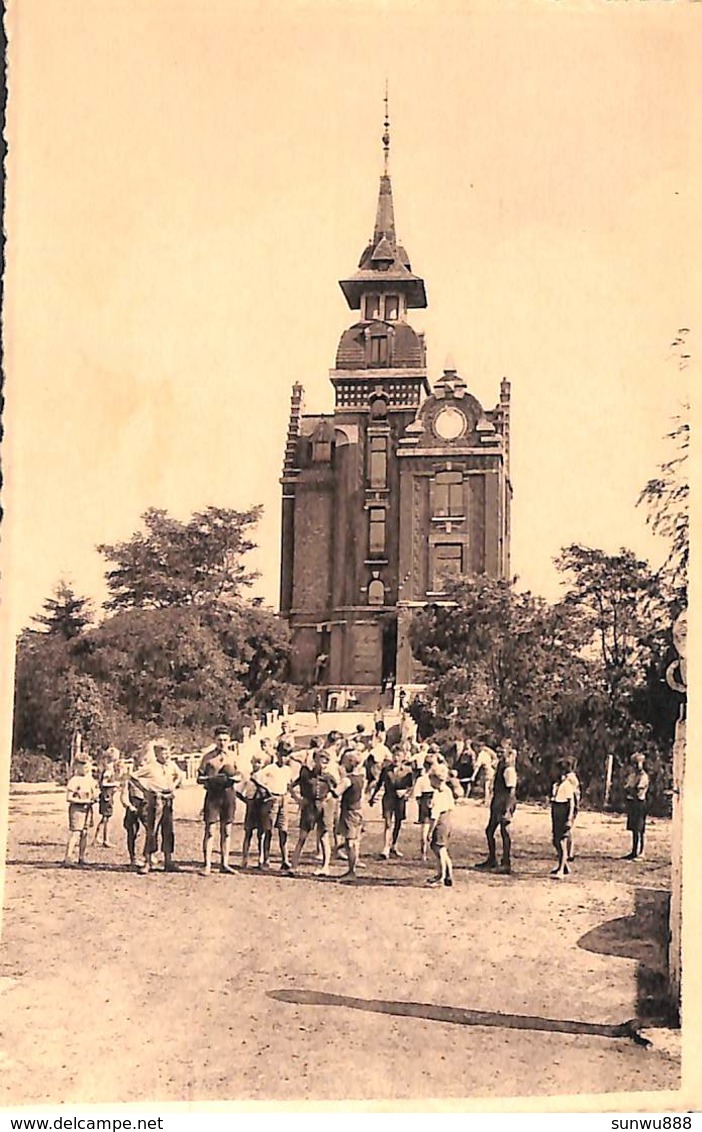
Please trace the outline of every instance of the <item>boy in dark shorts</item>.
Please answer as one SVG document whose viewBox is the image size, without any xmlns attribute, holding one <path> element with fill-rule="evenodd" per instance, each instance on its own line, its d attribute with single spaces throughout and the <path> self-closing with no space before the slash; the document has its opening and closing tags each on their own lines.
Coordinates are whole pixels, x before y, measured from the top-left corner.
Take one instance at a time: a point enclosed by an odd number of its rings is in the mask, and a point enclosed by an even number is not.
<svg viewBox="0 0 702 1132">
<path fill-rule="evenodd" d="M 314 752 L 313 767 L 301 766 L 298 778 L 291 786 L 298 789 L 301 803 L 299 837 L 292 856 L 292 870 L 298 869 L 300 859 L 307 837 L 312 830 L 316 830 L 319 836 L 322 855 L 322 867 L 315 871 L 315 875 L 328 876 L 330 872 L 329 866 L 331 857 L 331 835 L 333 828 L 336 797 L 335 793 L 338 783 L 338 776 L 331 771 L 329 752 L 318 748 Z"/>
<path fill-rule="evenodd" d="M 575 813 L 576 801 L 576 790 L 570 775 L 571 765 L 568 760 L 562 758 L 557 765 L 557 777 L 552 787 L 551 801 L 552 841 L 558 855 L 558 863 L 556 868 L 552 870 L 551 876 L 557 879 L 565 877 L 570 871 L 568 863 L 568 839 Z"/>
<path fill-rule="evenodd" d="M 382 810 L 385 828 L 384 845 L 381 858 L 388 861 L 389 856 L 402 857 L 398 844 L 402 824 L 406 816 L 407 798 L 413 787 L 414 776 L 411 764 L 406 760 L 401 746 L 397 746 L 393 751 L 392 762 L 384 765 L 369 799 L 369 804 L 373 805 L 379 791 L 383 788 Z"/>
<path fill-rule="evenodd" d="M 119 786 L 118 775 L 118 765 L 120 753 L 116 747 L 111 746 L 105 752 L 103 759 L 98 781 L 99 789 L 98 810 L 100 817 L 93 840 L 93 844 L 97 843 L 102 832 L 102 847 L 110 847 L 109 836 L 109 822 L 113 815 L 115 794 Z"/>
<path fill-rule="evenodd" d="M 242 869 L 246 869 L 248 865 L 248 858 L 254 833 L 257 833 L 259 866 L 263 861 L 263 837 L 262 808 L 265 792 L 263 788 L 259 786 L 255 779 L 256 774 L 263 764 L 263 760 L 257 756 L 253 756 L 251 763 L 251 777 L 237 792 L 237 796 L 243 800 L 246 806 L 244 822 L 244 836 L 242 848 Z"/>
<path fill-rule="evenodd" d="M 434 792 L 429 776 L 434 763 L 433 756 L 427 755 L 424 760 L 423 769 L 416 781 L 413 790 L 413 796 L 417 802 L 418 808 L 418 823 L 420 827 L 420 843 L 421 857 L 423 862 L 427 861 L 431 823 L 431 804 Z"/>
<path fill-rule="evenodd" d="M 343 776 L 338 788 L 338 793 L 340 798 L 338 826 L 339 835 L 344 839 L 348 863 L 347 873 L 342 874 L 342 879 L 354 880 L 359 862 L 360 848 L 360 839 L 363 825 L 362 814 L 362 802 L 365 779 L 362 762 L 362 754 L 359 750 L 351 748 L 344 753 L 341 760 Z"/>
<path fill-rule="evenodd" d="M 516 769 L 516 753 L 509 740 L 505 740 L 502 745 L 500 756 L 497 764 L 492 791 L 489 820 L 485 831 L 488 848 L 488 859 L 475 865 L 478 870 L 494 870 L 501 873 L 510 874 L 512 870 L 511 853 L 511 823 L 516 807 L 517 774 Z M 499 867 L 496 854 L 496 833 L 499 827 L 502 841 L 502 858 Z"/>
<path fill-rule="evenodd" d="M 229 863 L 231 844 L 231 832 L 236 806 L 236 783 L 240 781 L 231 747 L 231 733 L 225 725 L 215 728 L 215 749 L 204 755 L 197 776 L 197 782 L 205 787 L 203 814 L 204 825 L 203 852 L 204 864 L 202 875 L 206 876 L 211 874 L 215 825 L 219 825 L 221 858 L 220 871 L 229 874 L 234 872 Z"/>
</svg>

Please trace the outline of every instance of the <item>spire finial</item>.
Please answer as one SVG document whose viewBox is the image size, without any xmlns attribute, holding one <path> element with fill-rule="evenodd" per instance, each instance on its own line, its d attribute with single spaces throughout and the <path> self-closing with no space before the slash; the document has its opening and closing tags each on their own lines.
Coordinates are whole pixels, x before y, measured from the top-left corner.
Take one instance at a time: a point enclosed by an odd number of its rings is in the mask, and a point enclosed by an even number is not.
<svg viewBox="0 0 702 1132">
<path fill-rule="evenodd" d="M 384 129 L 382 138 L 384 153 L 384 175 L 388 176 L 390 140 L 389 126 L 388 85 L 388 80 L 386 77 L 384 102 L 385 104 Z"/>
</svg>

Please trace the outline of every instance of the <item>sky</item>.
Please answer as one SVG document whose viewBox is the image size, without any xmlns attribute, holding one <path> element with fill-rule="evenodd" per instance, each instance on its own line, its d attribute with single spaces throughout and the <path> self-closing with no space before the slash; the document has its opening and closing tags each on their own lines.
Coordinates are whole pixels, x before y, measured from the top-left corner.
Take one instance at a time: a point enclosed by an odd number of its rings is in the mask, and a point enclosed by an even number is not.
<svg viewBox="0 0 702 1132">
<path fill-rule="evenodd" d="M 615 2 L 421 3 L 399 0 L 251 3 L 235 0 L 14 0 L 9 9 L 7 266 L 4 316 L 7 384 L 5 591 L 10 629 L 25 626 L 61 577 L 98 603 L 104 599 L 103 562 L 94 546 L 129 538 L 147 507 L 163 507 L 181 519 L 206 506 L 265 506 L 255 563 L 263 573 L 257 590 L 274 606 L 278 597 L 280 486 L 291 386 L 302 381 L 307 412 L 332 411 L 329 377 L 340 333 L 354 321 L 336 281 L 351 274 L 372 231 L 382 157 L 383 93 L 389 80 L 392 173 L 398 235 L 427 286 L 429 307 L 410 319 L 427 336 L 430 381 L 438 378 L 449 357 L 486 409 L 496 404 L 503 375 L 512 381 L 513 568 L 522 585 L 553 599 L 560 590 L 552 557 L 574 540 L 614 551 L 624 544 L 657 563 L 664 554 L 635 499 L 666 453 L 660 437 L 669 429 L 695 367 L 681 375 L 669 345 L 679 327 L 689 327 L 693 360 L 700 298 L 694 251 L 702 166 L 694 134 L 700 120 L 701 5 Z"/>
</svg>

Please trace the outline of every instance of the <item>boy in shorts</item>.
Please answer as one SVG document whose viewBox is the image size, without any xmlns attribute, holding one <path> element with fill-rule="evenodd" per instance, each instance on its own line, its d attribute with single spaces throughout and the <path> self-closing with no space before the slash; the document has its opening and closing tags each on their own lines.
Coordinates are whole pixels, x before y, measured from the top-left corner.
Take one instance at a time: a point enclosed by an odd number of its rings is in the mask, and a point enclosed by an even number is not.
<svg viewBox="0 0 702 1132">
<path fill-rule="evenodd" d="M 294 776 L 290 763 L 289 743 L 284 740 L 278 743 L 275 761 L 267 766 L 259 769 L 253 777 L 263 794 L 260 811 L 263 834 L 262 855 L 258 867 L 269 868 L 273 828 L 277 829 L 281 856 L 281 869 L 290 873 L 291 867 L 287 852 L 288 832 L 288 819 L 287 798 Z"/>
<path fill-rule="evenodd" d="M 128 774 L 123 780 L 120 798 L 124 811 L 123 818 L 123 827 L 126 833 L 127 847 L 131 868 L 137 867 L 136 845 L 139 831 L 142 825 L 145 829 L 145 794 L 144 790 L 133 776 Z M 141 765 L 144 757 L 143 752 L 139 752 L 134 756 L 133 769 L 135 772 Z"/>
<path fill-rule="evenodd" d="M 93 776 L 91 762 L 84 756 L 77 756 L 73 763 L 73 772 L 67 783 L 67 792 L 69 832 L 63 865 L 70 868 L 73 863 L 73 855 L 78 847 L 78 865 L 84 865 L 89 830 L 93 823 L 93 807 L 99 796 L 99 788 Z"/>
<path fill-rule="evenodd" d="M 292 856 L 292 869 L 296 871 L 308 834 L 315 829 L 319 836 L 322 859 L 321 868 L 315 871 L 315 875 L 328 876 L 330 872 L 329 866 L 331 857 L 331 835 L 334 821 L 335 793 L 338 783 L 338 777 L 330 768 L 329 751 L 317 748 L 314 753 L 313 767 L 301 766 L 297 780 L 292 784 L 292 788 L 298 787 L 301 804 L 299 837 Z"/>
<path fill-rule="evenodd" d="M 203 852 L 204 863 L 202 875 L 207 876 L 211 874 L 215 825 L 219 825 L 221 858 L 220 871 L 229 874 L 234 872 L 229 863 L 231 844 L 231 832 L 236 806 L 236 783 L 240 780 L 231 748 L 231 733 L 225 725 L 215 728 L 215 748 L 204 755 L 197 776 L 197 782 L 205 787 L 203 814 L 204 825 Z"/>
<path fill-rule="evenodd" d="M 257 833 L 259 866 L 263 860 L 263 830 L 261 810 L 265 792 L 258 784 L 255 779 L 256 774 L 264 764 L 260 757 L 254 756 L 251 761 L 251 777 L 241 788 L 237 789 L 237 795 L 245 804 L 244 833 L 241 868 L 246 870 L 253 834 Z"/>
<path fill-rule="evenodd" d="M 340 798 L 338 826 L 339 835 L 344 839 L 348 864 L 347 872 L 343 874 L 341 879 L 354 880 L 359 863 L 360 849 L 360 839 L 363 825 L 362 814 L 362 802 L 365 779 L 362 762 L 362 753 L 357 749 L 350 748 L 342 755 L 341 764 L 343 776 L 338 788 L 338 794 Z"/>
<path fill-rule="evenodd" d="M 93 844 L 98 842 L 100 834 L 102 832 L 102 847 L 110 847 L 108 836 L 110 819 L 113 815 L 115 794 L 119 786 L 118 775 L 118 765 L 120 753 L 116 747 L 112 746 L 105 751 L 99 776 L 99 792 L 98 809 L 100 817 L 93 840 Z"/>
<path fill-rule="evenodd" d="M 402 857 L 398 844 L 402 824 L 406 816 L 407 797 L 412 789 L 414 778 L 412 767 L 405 757 L 402 747 L 398 745 L 393 751 L 392 762 L 384 764 L 368 802 L 373 805 L 379 791 L 383 789 L 382 811 L 385 829 L 384 836 L 384 847 L 380 857 L 386 861 L 391 856 Z"/>
<path fill-rule="evenodd" d="M 413 790 L 413 796 L 418 806 L 418 823 L 420 827 L 420 846 L 422 862 L 427 862 L 431 823 L 431 803 L 433 798 L 434 790 L 429 777 L 431 769 L 434 765 L 434 760 L 431 755 L 427 755 L 424 760 L 423 768 L 415 783 Z"/>
<path fill-rule="evenodd" d="M 431 831 L 430 840 L 431 848 L 437 859 L 437 873 L 427 883 L 431 886 L 445 886 L 450 888 L 453 884 L 453 867 L 448 848 L 451 832 L 452 812 L 455 806 L 454 794 L 447 781 L 448 771 L 445 765 L 437 764 L 429 772 L 429 780 L 434 792 L 431 803 Z"/>
</svg>

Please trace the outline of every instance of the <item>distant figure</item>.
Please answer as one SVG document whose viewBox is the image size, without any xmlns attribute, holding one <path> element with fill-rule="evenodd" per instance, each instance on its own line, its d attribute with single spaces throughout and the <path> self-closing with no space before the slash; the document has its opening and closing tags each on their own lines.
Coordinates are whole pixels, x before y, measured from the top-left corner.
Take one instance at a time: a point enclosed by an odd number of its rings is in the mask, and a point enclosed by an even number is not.
<svg viewBox="0 0 702 1132">
<path fill-rule="evenodd" d="M 323 702 L 319 691 L 317 691 L 314 699 L 313 708 L 316 724 L 319 726 L 321 714 L 323 710 Z"/>
<path fill-rule="evenodd" d="M 259 866 L 263 861 L 263 839 L 262 804 L 265 794 L 265 790 L 257 784 L 255 776 L 263 765 L 270 765 L 258 756 L 253 756 L 251 760 L 251 777 L 244 783 L 236 788 L 237 795 L 245 804 L 244 833 L 241 868 L 246 870 L 253 834 L 257 833 L 258 845 L 258 854 Z"/>
<path fill-rule="evenodd" d="M 412 796 L 416 800 L 418 808 L 418 815 L 417 822 L 420 827 L 420 849 L 422 862 L 426 863 L 428 855 L 429 840 L 432 821 L 431 816 L 431 806 L 434 790 L 430 780 L 430 772 L 435 764 L 433 755 L 427 754 L 424 760 L 423 767 L 415 782 Z"/>
<path fill-rule="evenodd" d="M 301 766 L 298 778 L 292 787 L 298 787 L 301 804 L 299 835 L 292 857 L 292 868 L 297 870 L 307 837 L 314 829 L 318 832 L 322 858 L 321 867 L 315 871 L 315 875 L 328 876 L 331 854 L 331 835 L 334 823 L 335 793 L 338 782 L 338 775 L 330 768 L 330 752 L 316 747 L 314 751 L 312 768 Z"/>
<path fill-rule="evenodd" d="M 385 729 L 384 708 L 382 702 L 379 702 L 374 713 L 374 727 L 376 735 L 384 735 Z"/>
<path fill-rule="evenodd" d="M 321 682 L 323 673 L 326 667 L 328 660 L 328 655 L 322 651 L 317 657 L 315 661 L 314 676 L 314 684 L 317 684 Z"/>
<path fill-rule="evenodd" d="M 124 809 L 123 822 L 123 827 L 126 833 L 127 849 L 131 868 L 138 864 L 136 850 L 139 831 L 141 827 L 146 828 L 145 802 L 146 798 L 144 790 L 133 775 L 126 776 L 123 780 L 120 800 Z M 140 751 L 134 756 L 133 769 L 136 770 L 140 766 L 145 755 L 145 751 Z"/>
<path fill-rule="evenodd" d="M 93 824 L 93 808 L 99 797 L 99 788 L 92 774 L 92 764 L 86 755 L 77 754 L 73 761 L 72 774 L 67 783 L 66 794 L 68 806 L 68 817 L 69 831 L 63 865 L 68 868 L 73 865 L 73 855 L 78 848 L 77 864 L 84 865 L 89 831 Z"/>
<path fill-rule="evenodd" d="M 632 835 L 632 850 L 624 859 L 633 860 L 643 855 L 647 808 L 647 798 L 650 782 L 649 777 L 644 768 L 645 760 L 643 754 L 637 752 L 631 755 L 631 769 L 625 784 L 625 795 L 627 814 L 627 829 Z"/>
</svg>

